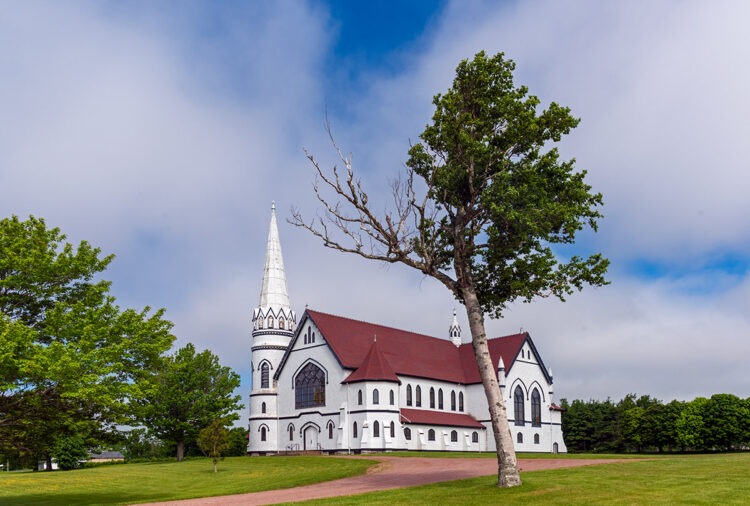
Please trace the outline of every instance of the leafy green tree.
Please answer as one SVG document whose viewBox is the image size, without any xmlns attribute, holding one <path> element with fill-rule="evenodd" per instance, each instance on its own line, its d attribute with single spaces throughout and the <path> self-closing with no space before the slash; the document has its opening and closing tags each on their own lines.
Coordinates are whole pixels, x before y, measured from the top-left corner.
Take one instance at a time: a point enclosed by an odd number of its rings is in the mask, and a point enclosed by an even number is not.
<svg viewBox="0 0 750 506">
<path fill-rule="evenodd" d="M 106 437 L 119 424 L 129 422 L 134 403 L 141 395 L 142 382 L 158 364 L 163 353 L 169 349 L 174 338 L 170 333 L 171 323 L 162 318 L 163 310 L 152 314 L 148 307 L 140 311 L 119 309 L 109 292 L 110 282 L 98 278 L 113 259 L 112 255 L 102 257 L 100 250 L 83 241 L 77 247 L 65 242 L 65 236 L 56 228 L 47 228 L 44 220 L 32 217 L 24 221 L 15 216 L 0 220 L 0 451 L 50 460 L 52 448 L 65 437 L 81 436 L 88 445 Z"/>
<path fill-rule="evenodd" d="M 61 470 L 71 470 L 80 467 L 82 461 L 86 460 L 89 454 L 82 438 L 78 436 L 60 438 L 53 450 L 53 456 L 58 465 Z"/>
<path fill-rule="evenodd" d="M 699 397 L 686 404 L 675 423 L 676 437 L 678 443 L 682 449 L 702 450 L 707 448 L 705 440 L 706 430 L 703 415 L 708 399 Z"/>
<path fill-rule="evenodd" d="M 195 442 L 199 432 L 215 420 L 222 420 L 225 424 L 230 423 L 238 418 L 236 411 L 243 408 L 239 395 L 233 395 L 234 390 L 240 385 L 240 377 L 229 368 L 220 365 L 218 358 L 207 349 L 197 354 L 193 343 L 188 344 L 166 359 L 162 368 L 151 380 L 151 386 L 144 402 L 141 403 L 141 421 L 155 435 L 163 440 L 176 443 L 176 459 L 180 461 L 184 459 L 186 443 Z"/>
<path fill-rule="evenodd" d="M 238 427 L 232 427 L 229 431 L 230 447 L 227 451 L 226 456 L 243 456 L 247 455 L 248 435 L 247 429 Z"/>
<path fill-rule="evenodd" d="M 537 296 L 562 298 L 587 284 L 602 285 L 608 262 L 599 255 L 583 258 L 573 255 L 565 262 L 553 249 L 552 245 L 573 243 L 578 232 L 587 226 L 595 230 L 602 198 L 584 182 L 585 172 L 575 172 L 573 161 L 561 161 L 557 149 L 549 147 L 578 124 L 569 109 L 552 102 L 547 109 L 539 111 L 540 100 L 512 82 L 515 64 L 500 54 L 489 57 L 482 52 L 458 65 L 453 85 L 446 94 L 434 96 L 435 114 L 408 155 L 406 178 L 394 183 L 394 208 L 379 218 L 353 171 L 350 158 L 341 156 L 347 173 L 342 177 L 336 167 L 330 176 L 308 155 L 317 173 L 315 192 L 327 213 L 317 221 L 306 222 L 296 210 L 291 221 L 321 238 L 325 246 L 384 262 L 405 264 L 443 283 L 466 308 L 475 357 L 484 388 L 498 454 L 498 486 L 507 487 L 521 484 L 506 409 L 489 351 L 484 321 L 485 315 L 500 317 L 508 304 L 516 300 L 529 302 Z"/>
<path fill-rule="evenodd" d="M 704 436 L 704 442 L 707 447 L 723 450 L 729 450 L 740 447 L 743 442 L 746 426 L 742 425 L 747 422 L 748 415 L 743 400 L 732 394 L 714 394 L 704 405 L 702 415 L 705 429 Z"/>
<path fill-rule="evenodd" d="M 217 463 L 219 459 L 223 460 L 226 453 L 231 447 L 230 432 L 226 429 L 224 420 L 215 420 L 206 427 L 200 431 L 197 440 L 198 445 L 205 454 L 212 459 L 214 471 L 215 475 L 217 472 Z"/>
</svg>

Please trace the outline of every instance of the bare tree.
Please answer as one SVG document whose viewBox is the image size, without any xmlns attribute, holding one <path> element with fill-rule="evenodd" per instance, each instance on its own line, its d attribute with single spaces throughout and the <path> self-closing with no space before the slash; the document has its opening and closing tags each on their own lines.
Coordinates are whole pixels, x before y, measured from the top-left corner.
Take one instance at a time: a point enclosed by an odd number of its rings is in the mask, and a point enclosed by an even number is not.
<svg viewBox="0 0 750 506">
<path fill-rule="evenodd" d="M 608 261 L 597 254 L 584 259 L 574 256 L 568 262 L 561 262 L 550 247 L 556 243 L 573 243 L 576 233 L 586 226 L 596 230 L 601 194 L 593 194 L 583 180 L 586 172 L 573 172 L 573 162 L 560 161 L 556 149 L 543 150 L 548 142 L 557 141 L 579 123 L 567 109 L 552 103 L 547 110 L 537 113 L 538 99 L 528 95 L 525 87 L 514 88 L 512 75 L 515 65 L 500 54 L 488 58 L 483 52 L 459 64 L 453 85 L 445 95 L 436 95 L 433 121 L 420 136 L 422 141 L 410 148 L 405 175 L 392 184 L 392 208 L 381 214 L 376 213 L 352 167 L 351 156 L 345 156 L 330 135 L 343 167 L 325 171 L 310 153 L 306 153 L 315 170 L 314 192 L 324 212 L 312 221 L 305 220 L 299 210 L 293 209 L 291 223 L 304 228 L 321 239 L 326 247 L 389 263 L 403 263 L 443 283 L 466 308 L 475 356 L 487 400 L 498 454 L 498 487 L 509 487 L 521 484 L 504 401 L 490 354 L 484 324 L 485 313 L 499 318 L 507 304 L 517 299 L 529 302 L 536 296 L 561 298 L 586 284 L 603 285 Z"/>
</svg>

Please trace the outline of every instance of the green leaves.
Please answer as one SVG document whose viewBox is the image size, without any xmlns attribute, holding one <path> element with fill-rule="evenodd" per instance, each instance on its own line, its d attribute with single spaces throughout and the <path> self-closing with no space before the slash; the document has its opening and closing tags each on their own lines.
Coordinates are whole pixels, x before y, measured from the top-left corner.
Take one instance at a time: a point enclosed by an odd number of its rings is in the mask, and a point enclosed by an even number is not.
<svg viewBox="0 0 750 506">
<path fill-rule="evenodd" d="M 609 262 L 599 254 L 563 261 L 554 253 L 553 244 L 573 244 L 577 233 L 587 227 L 596 230 L 602 198 L 585 183 L 585 171 L 575 172 L 574 161 L 561 161 L 557 150 L 548 146 L 570 132 L 579 122 L 568 109 L 553 102 L 544 110 L 539 111 L 540 101 L 523 86 L 517 87 L 513 80 L 514 63 L 500 54 L 490 57 L 481 51 L 471 60 L 462 61 L 458 66 L 452 87 L 444 94 L 434 96 L 435 114 L 421 136 L 422 141 L 410 149 L 407 166 L 424 179 L 438 215 L 433 222 L 422 224 L 421 236 L 430 237 L 432 248 L 444 252 L 437 267 L 443 270 L 461 272 L 468 266 L 470 275 L 458 280 L 454 290 L 459 299 L 463 299 L 462 290 L 473 283 L 484 311 L 500 317 L 507 303 L 520 299 L 528 301 L 537 296 L 553 296 L 561 298 L 586 284 L 599 286 L 607 283 L 604 277 Z"/>
<path fill-rule="evenodd" d="M 130 407 L 141 394 L 141 386 L 144 376 L 158 365 L 161 355 L 169 349 L 174 339 L 170 332 L 172 324 L 163 319 L 163 312 L 121 310 L 109 292 L 110 282 L 94 279 L 111 262 L 112 255 L 100 258 L 101 252 L 84 241 L 76 248 L 64 242 L 65 236 L 57 229 L 47 229 L 44 220 L 31 217 L 24 222 L 14 216 L 0 221 L 0 449 L 9 453 L 35 453 L 42 457 L 48 455 L 58 438 L 80 433 L 86 439 L 95 439 L 115 424 L 131 420 Z"/>
<path fill-rule="evenodd" d="M 142 405 L 141 419 L 144 425 L 159 438 L 178 443 L 178 448 L 188 442 L 195 441 L 200 430 L 206 427 L 214 420 L 220 420 L 224 423 L 230 423 L 239 417 L 235 412 L 243 407 L 240 403 L 241 397 L 232 395 L 234 391 L 240 384 L 240 377 L 229 368 L 220 365 L 218 358 L 207 349 L 197 354 L 194 345 L 190 343 L 166 359 L 161 369 L 150 379 L 151 387 Z"/>
</svg>

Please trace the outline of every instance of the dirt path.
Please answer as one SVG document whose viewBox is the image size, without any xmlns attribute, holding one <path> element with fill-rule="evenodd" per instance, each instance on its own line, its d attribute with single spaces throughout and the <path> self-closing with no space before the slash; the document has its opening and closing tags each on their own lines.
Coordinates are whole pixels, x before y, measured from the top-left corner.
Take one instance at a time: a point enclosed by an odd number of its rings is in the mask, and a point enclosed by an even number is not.
<svg viewBox="0 0 750 506">
<path fill-rule="evenodd" d="M 497 472 L 496 460 L 491 458 L 446 458 L 390 457 L 379 456 L 365 458 L 381 462 L 362 475 L 300 487 L 243 494 L 153 503 L 148 506 L 255 506 L 358 494 L 367 492 L 415 486 L 439 482 L 491 475 Z M 529 471 L 622 462 L 618 459 L 520 459 L 519 464 L 522 471 Z"/>
</svg>

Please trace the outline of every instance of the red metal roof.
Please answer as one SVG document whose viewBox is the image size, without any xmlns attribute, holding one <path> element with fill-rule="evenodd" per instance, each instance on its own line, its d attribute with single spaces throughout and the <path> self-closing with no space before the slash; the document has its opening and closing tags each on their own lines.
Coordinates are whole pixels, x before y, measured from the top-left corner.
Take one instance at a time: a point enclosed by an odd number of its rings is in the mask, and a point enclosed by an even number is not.
<svg viewBox="0 0 750 506">
<path fill-rule="evenodd" d="M 451 341 L 384 326 L 328 314 L 308 309 L 306 313 L 313 321 L 344 368 L 355 370 L 363 366 L 376 336 L 377 338 L 377 352 L 390 367 L 394 374 L 433 379 L 463 384 L 472 384 L 481 382 L 471 343 L 466 343 L 457 348 Z M 496 370 L 501 356 L 508 372 L 511 368 L 522 345 L 529 336 L 527 332 L 489 340 L 489 347 L 494 369 Z M 377 369 L 373 363 L 373 370 Z M 351 375 L 347 380 L 351 381 Z"/>
<path fill-rule="evenodd" d="M 347 377 L 342 383 L 351 383 L 370 380 L 383 381 L 391 381 L 401 383 L 393 369 L 380 351 L 377 340 L 374 340 L 367 355 L 360 366 Z"/>
<path fill-rule="evenodd" d="M 447 426 L 475 428 L 484 429 L 485 427 L 473 417 L 467 414 L 451 413 L 437 411 L 403 408 L 401 410 L 401 422 L 405 423 Z"/>
</svg>

